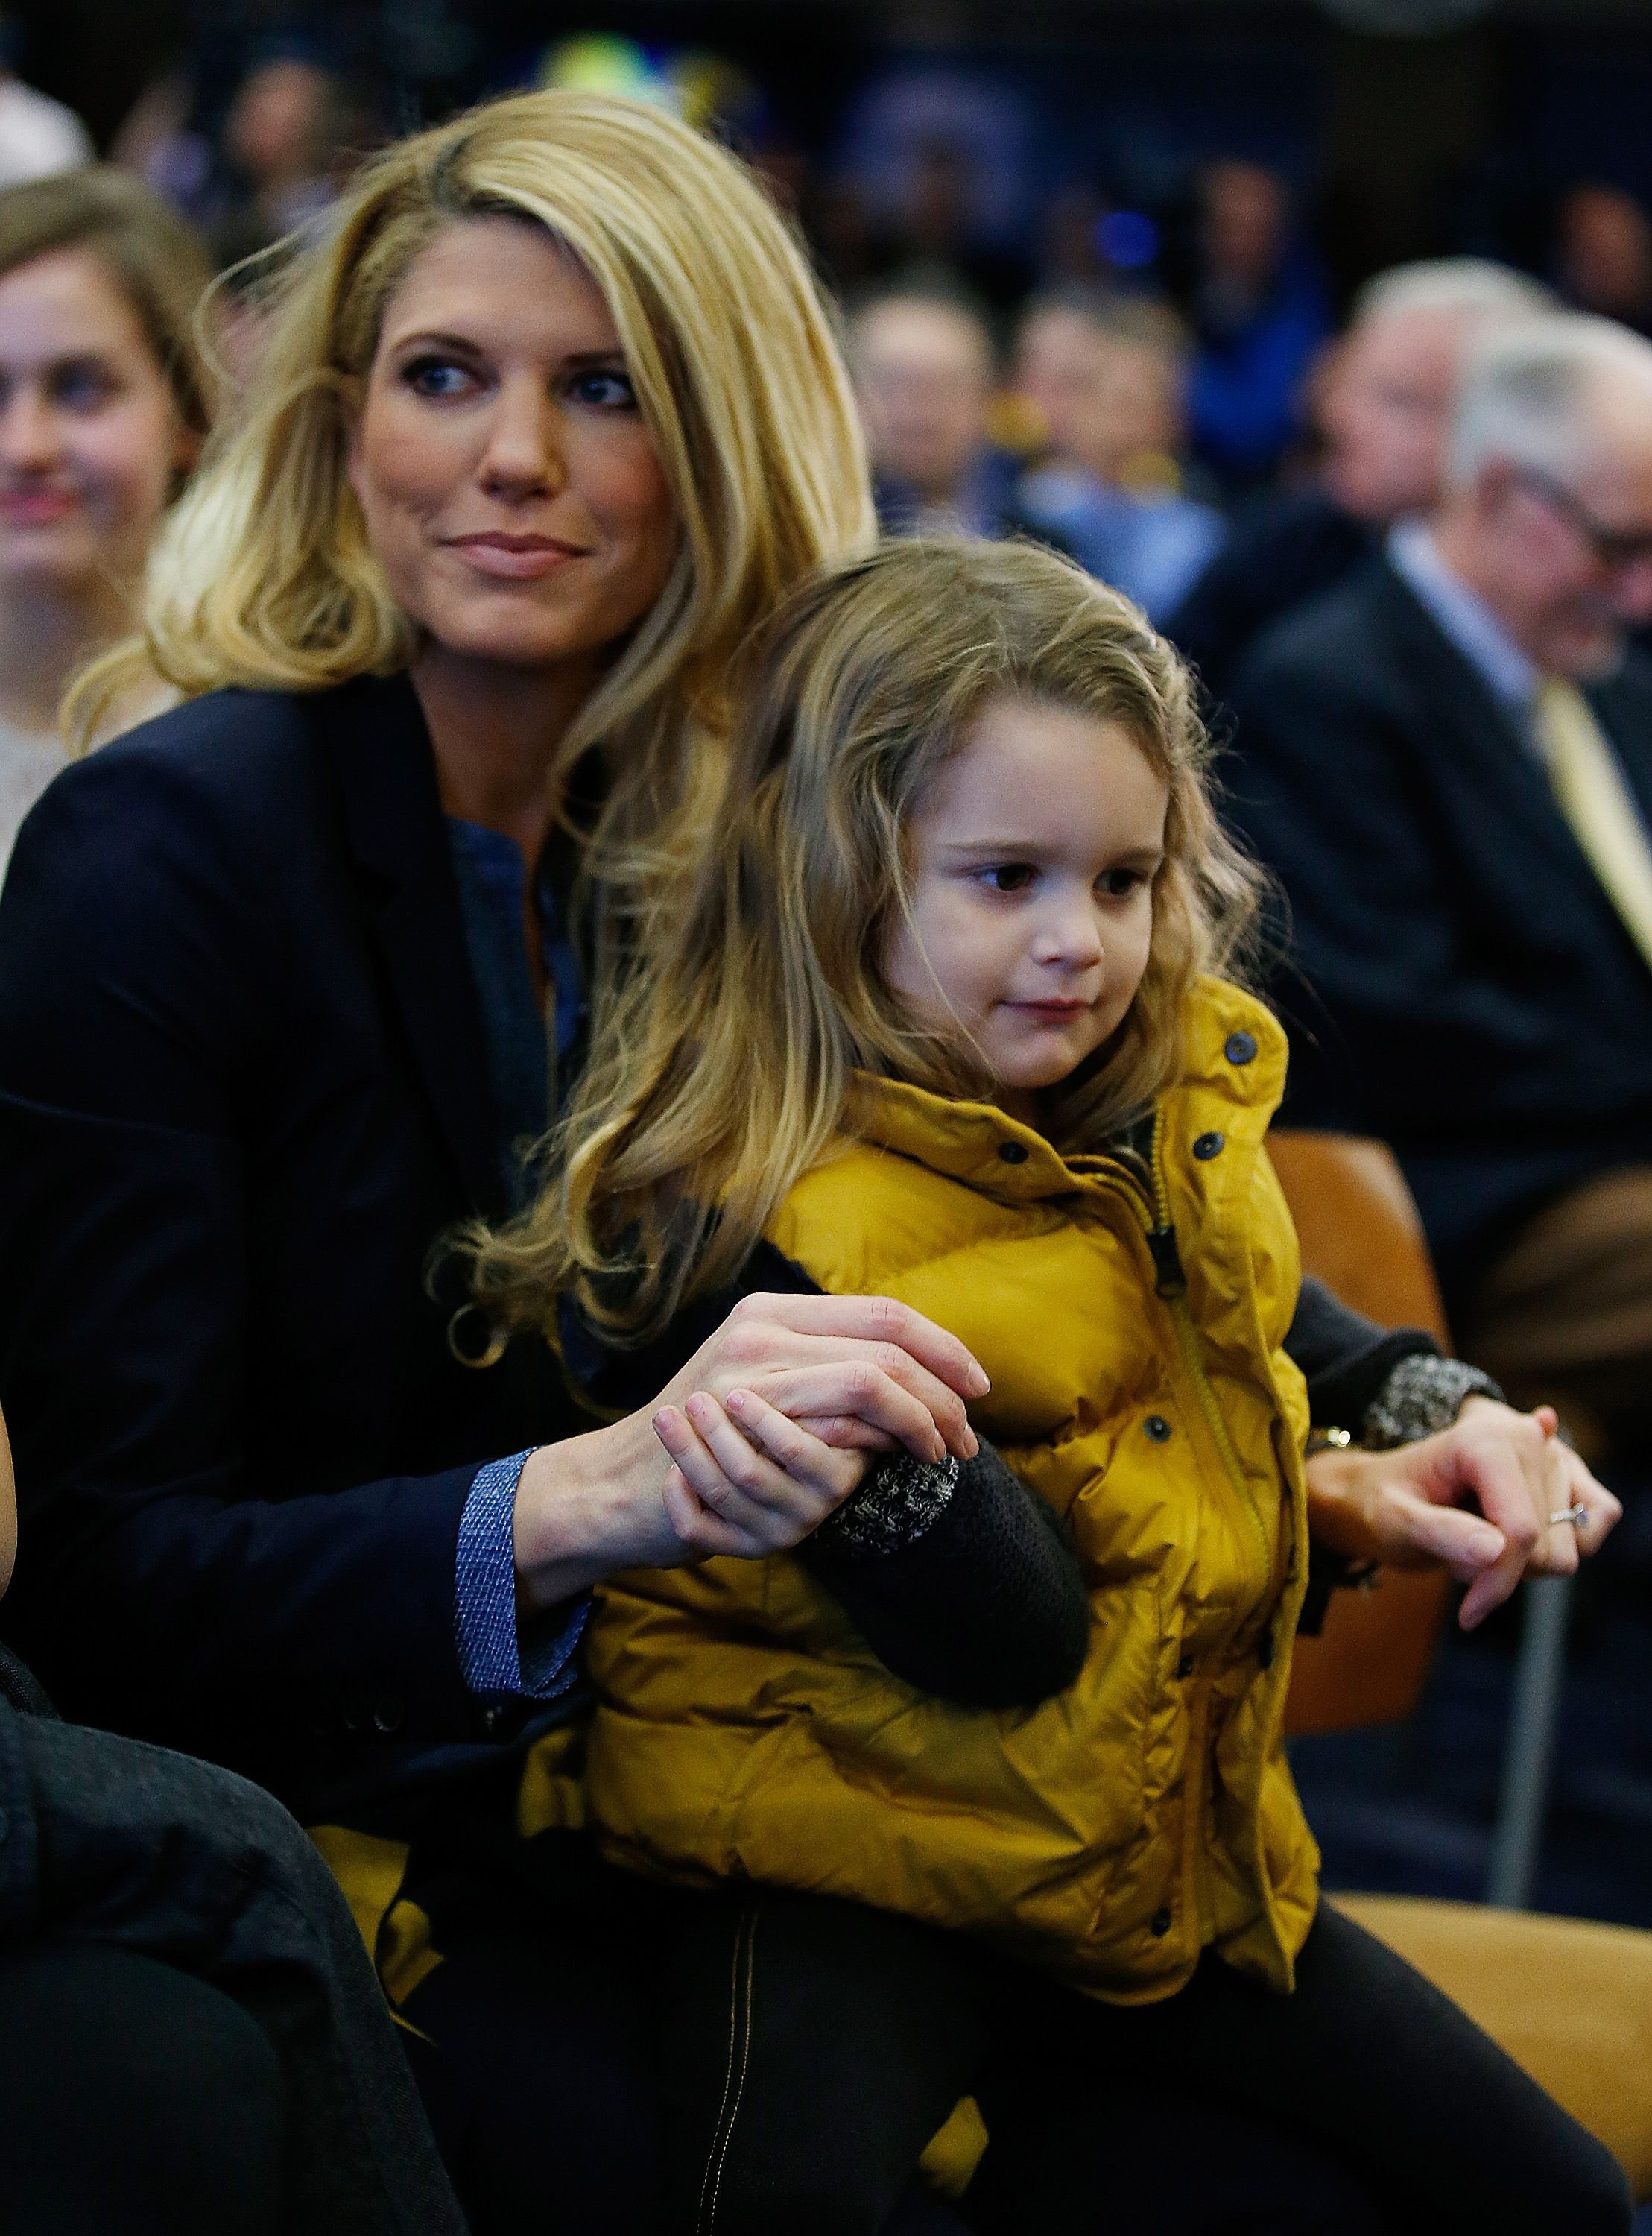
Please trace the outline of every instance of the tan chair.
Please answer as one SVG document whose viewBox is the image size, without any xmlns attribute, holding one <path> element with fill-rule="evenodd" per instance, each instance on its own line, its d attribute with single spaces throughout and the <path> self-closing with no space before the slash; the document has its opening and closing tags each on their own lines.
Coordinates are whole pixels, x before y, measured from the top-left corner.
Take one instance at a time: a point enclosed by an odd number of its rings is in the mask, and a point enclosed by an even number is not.
<svg viewBox="0 0 1652 2236">
<path fill-rule="evenodd" d="M 1436 1983 L 1615 2154 L 1641 2202 L 1652 2200 L 1652 1933 L 1504 1908 L 1380 1896 L 1337 1896 L 1337 1904 Z M 1271 1136 L 1270 1151 L 1301 1238 L 1303 1263 L 1347 1303 L 1386 1324 L 1422 1325 L 1446 1340 L 1444 1315 L 1419 1221 L 1397 1163 L 1383 1144 L 1354 1137 L 1285 1132 Z M 1302 1734 L 1401 1720 L 1416 1706 L 1444 1615 L 1448 1588 L 1443 1579 L 1390 1575 L 1373 1592 L 1334 1594 L 1322 1638 L 1298 1641 L 1288 1707 L 1287 1729 Z M 1554 1593 L 1549 1582 L 1525 1589 Z"/>
</svg>

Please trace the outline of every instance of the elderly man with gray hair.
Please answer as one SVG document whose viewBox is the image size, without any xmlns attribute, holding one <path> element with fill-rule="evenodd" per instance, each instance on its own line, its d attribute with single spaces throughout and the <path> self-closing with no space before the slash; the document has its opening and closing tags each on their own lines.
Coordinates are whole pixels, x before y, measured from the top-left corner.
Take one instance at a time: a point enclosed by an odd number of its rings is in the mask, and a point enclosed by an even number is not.
<svg viewBox="0 0 1652 2236">
<path fill-rule="evenodd" d="M 1295 1042 L 1294 1121 L 1382 1135 L 1398 1150 L 1421 1207 L 1464 1347 L 1523 1404 L 1550 1398 L 1619 1444 L 1652 1416 L 1652 672 L 1628 632 L 1652 619 L 1652 345 L 1606 320 L 1555 315 L 1498 334 L 1470 365 L 1450 429 L 1444 495 L 1428 518 L 1400 523 L 1367 569 L 1269 631 L 1241 674 L 1235 814 L 1288 896 L 1295 970 L 1279 987 Z"/>
<path fill-rule="evenodd" d="M 1267 626 L 1362 566 L 1395 520 L 1431 509 L 1439 496 L 1446 434 L 1465 357 L 1495 331 L 1554 307 L 1546 291 L 1521 273 L 1485 259 L 1452 258 L 1407 264 L 1377 275 L 1356 296 L 1347 332 L 1326 358 L 1314 385 L 1314 413 L 1325 449 L 1315 482 L 1272 499 L 1242 522 L 1166 623 L 1166 632 L 1196 667 L 1211 694 L 1225 699 L 1245 652 Z"/>
</svg>

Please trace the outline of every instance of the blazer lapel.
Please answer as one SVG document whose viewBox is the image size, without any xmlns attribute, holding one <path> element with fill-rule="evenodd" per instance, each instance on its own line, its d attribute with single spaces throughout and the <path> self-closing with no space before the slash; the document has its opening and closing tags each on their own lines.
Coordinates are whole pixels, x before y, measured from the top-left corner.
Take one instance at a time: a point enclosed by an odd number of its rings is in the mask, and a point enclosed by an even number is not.
<svg viewBox="0 0 1652 2236">
<path fill-rule="evenodd" d="M 338 787 L 345 840 L 364 900 L 364 918 L 383 957 L 423 1083 L 470 1204 L 491 1214 L 506 1209 L 496 1149 L 496 1123 L 484 1029 L 471 974 L 429 738 L 411 683 L 401 677 L 364 678 L 316 696 L 310 707 Z"/>
</svg>

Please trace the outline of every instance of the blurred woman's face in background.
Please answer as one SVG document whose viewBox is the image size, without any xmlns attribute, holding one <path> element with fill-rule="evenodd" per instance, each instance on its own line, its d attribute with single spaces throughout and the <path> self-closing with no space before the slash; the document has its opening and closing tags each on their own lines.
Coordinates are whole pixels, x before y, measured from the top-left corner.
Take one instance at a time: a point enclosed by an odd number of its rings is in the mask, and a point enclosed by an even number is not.
<svg viewBox="0 0 1652 2236">
<path fill-rule="evenodd" d="M 1015 386 L 1041 415 L 1055 453 L 1104 482 L 1113 482 L 1130 461 L 1148 453 L 1175 455 L 1182 442 L 1179 369 L 1166 353 L 1131 338 L 1105 332 L 1081 313 L 1057 306 L 1034 315 L 1023 326 L 1018 347 Z"/>
<path fill-rule="evenodd" d="M 1033 313 L 1023 321 L 1016 342 L 1013 383 L 1016 392 L 1032 404 L 1046 428 L 1050 440 L 1059 446 L 1068 416 L 1081 406 L 1094 372 L 1093 326 L 1080 313 L 1058 306 Z"/>
<path fill-rule="evenodd" d="M 600 653 L 633 628 L 661 595 L 676 555 L 678 527 L 669 489 L 638 404 L 613 318 L 589 276 L 541 230 L 508 218 L 456 220 L 415 262 L 390 301 L 351 449 L 350 475 L 373 548 L 397 600 L 437 646 L 462 656 L 533 669 Z"/>
<path fill-rule="evenodd" d="M 1334 499 L 1354 516 L 1382 524 L 1433 507 L 1439 496 L 1447 429 L 1469 331 L 1462 314 L 1444 311 L 1395 311 L 1367 319 L 1341 343 L 1323 385 L 1317 413 L 1328 445 L 1323 479 Z"/>
<path fill-rule="evenodd" d="M 987 441 L 987 417 L 993 383 L 992 347 L 987 332 L 972 314 L 944 302 L 891 299 L 863 312 L 851 331 L 850 358 L 875 469 L 908 483 L 927 497 L 947 498 L 958 493 Z"/>
<path fill-rule="evenodd" d="M 169 385 L 137 314 L 119 284 L 93 252 L 72 248 L 42 255 L 0 277 L 0 587 L 31 584 L 71 595 L 91 582 L 134 578 L 178 476 L 191 464 L 197 444 L 180 418 Z"/>
<path fill-rule="evenodd" d="M 1248 290 L 1264 290 L 1273 279 L 1283 251 L 1288 210 L 1282 182 L 1274 173 L 1255 163 L 1227 160 L 1210 165 L 1200 181 L 1200 237 L 1207 280 Z"/>
<path fill-rule="evenodd" d="M 224 127 L 226 152 L 258 186 L 268 186 L 305 178 L 324 166 L 330 155 L 330 128 L 338 97 L 332 79 L 317 66 L 297 59 L 272 61 L 252 72 L 237 93 Z"/>
</svg>

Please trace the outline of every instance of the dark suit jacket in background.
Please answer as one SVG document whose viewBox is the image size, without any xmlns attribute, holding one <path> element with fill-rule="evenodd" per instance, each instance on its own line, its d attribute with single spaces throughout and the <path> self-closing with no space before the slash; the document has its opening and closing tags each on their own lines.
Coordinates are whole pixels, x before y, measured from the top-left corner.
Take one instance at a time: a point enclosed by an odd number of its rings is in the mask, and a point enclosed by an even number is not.
<svg viewBox="0 0 1652 2236">
<path fill-rule="evenodd" d="M 1232 533 L 1163 626 L 1164 632 L 1197 670 L 1210 698 L 1223 703 L 1229 698 L 1245 655 L 1265 631 L 1288 613 L 1339 584 L 1369 560 L 1375 548 L 1375 532 L 1345 512 L 1320 490 L 1308 488 L 1271 498 L 1245 511 Z"/>
<path fill-rule="evenodd" d="M 484 1046 L 427 733 L 408 682 L 366 681 L 311 696 L 226 691 L 188 704 L 101 750 L 56 780 L 23 827 L 0 905 L 0 1390 L 22 1486 L 22 1553 L 3 1625 L 66 1713 L 213 1758 L 257 1777 L 312 1818 L 401 1777 L 434 1747 L 490 1755 L 480 1709 L 461 1679 L 453 1631 L 456 1525 L 477 1464 L 567 1430 L 571 1417 L 545 1347 L 525 1344 L 486 1374 L 457 1365 L 423 1276 L 433 1244 L 461 1215 L 502 1207 Z"/>
<path fill-rule="evenodd" d="M 1255 648 L 1236 688 L 1236 752 L 1225 771 L 1232 819 L 1285 885 L 1296 968 L 1275 990 L 1294 1040 L 1288 1121 L 1377 1134 L 1395 1146 L 1417 1198 L 1449 1290 L 1458 1297 L 1531 1209 L 1595 1172 L 1652 1157 L 1652 976 L 1555 805 L 1544 767 L 1498 700 L 1386 561 L 1374 561 L 1348 583 L 1279 623 Z M 1634 654 L 1617 677 L 1589 694 L 1645 814 L 1652 821 L 1652 668 Z"/>
</svg>

